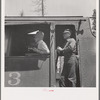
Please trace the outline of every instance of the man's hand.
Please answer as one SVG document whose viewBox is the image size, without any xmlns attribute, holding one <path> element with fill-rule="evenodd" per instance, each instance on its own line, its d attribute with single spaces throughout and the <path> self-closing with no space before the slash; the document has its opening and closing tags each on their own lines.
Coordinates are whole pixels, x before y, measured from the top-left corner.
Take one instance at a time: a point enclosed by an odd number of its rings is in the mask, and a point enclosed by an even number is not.
<svg viewBox="0 0 100 100">
<path fill-rule="evenodd" d="M 62 48 L 58 46 L 57 49 L 57 53 L 60 54 L 60 53 L 63 49 Z"/>
<path fill-rule="evenodd" d="M 58 51 L 62 51 L 63 49 L 62 48 L 58 46 L 57 49 Z"/>
<path fill-rule="evenodd" d="M 32 48 L 33 51 L 37 51 L 39 49 L 36 48 Z"/>
<path fill-rule="evenodd" d="M 28 50 L 33 50 L 31 51 L 37 52 L 37 48 L 33 47 L 35 48 L 28 48 Z"/>
</svg>

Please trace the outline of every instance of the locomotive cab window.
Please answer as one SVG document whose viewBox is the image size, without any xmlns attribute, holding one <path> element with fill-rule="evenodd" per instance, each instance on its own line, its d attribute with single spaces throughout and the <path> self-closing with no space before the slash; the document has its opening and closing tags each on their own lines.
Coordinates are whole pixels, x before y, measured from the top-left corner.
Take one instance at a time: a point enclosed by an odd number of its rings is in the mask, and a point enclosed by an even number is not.
<svg viewBox="0 0 100 100">
<path fill-rule="evenodd" d="M 28 35 L 28 33 L 34 32 L 38 30 L 42 32 L 43 32 L 44 36 L 43 40 L 47 46 L 49 48 L 47 49 L 51 49 L 49 47 L 50 31 L 50 25 L 48 24 L 33 24 L 35 25 L 31 24 L 27 25 L 23 24 L 25 25 L 12 25 L 14 26 L 10 25 L 5 27 L 5 31 L 6 29 L 5 34 L 6 34 L 5 37 L 5 52 L 6 56 L 26 56 L 26 55 L 28 52 L 28 48 L 31 43 L 29 42 L 33 42 L 33 44 L 35 43 L 34 40 L 34 35 L 32 36 L 33 35 Z"/>
<path fill-rule="evenodd" d="M 77 87 L 80 87 L 80 74 L 79 74 L 80 72 L 79 72 L 79 65 L 78 65 L 79 59 L 78 59 L 78 47 L 77 47 L 77 41 L 75 42 L 76 39 L 76 30 L 75 30 L 75 26 L 74 25 L 56 25 L 56 48 L 57 48 L 57 51 L 59 51 L 57 52 L 57 58 L 55 63 L 56 64 L 56 72 L 57 74 L 56 74 L 56 79 L 60 86 L 62 87 L 62 83 L 60 82 L 60 77 L 62 77 L 62 75 L 65 75 L 66 74 L 67 75 L 68 73 L 72 71 L 73 74 L 73 70 L 70 71 L 68 72 L 69 69 L 66 68 L 70 68 L 70 65 L 76 65 L 74 66 L 77 69 L 75 70 L 76 71 L 75 74 L 76 74 L 76 79 L 75 80 L 77 80 L 75 84 Z M 75 59 L 71 59 L 72 56 L 73 56 L 73 58 L 75 58 Z M 65 35 L 67 33 L 67 35 Z M 71 45 L 69 46 L 69 44 Z M 69 49 L 71 47 L 71 49 Z M 60 51 L 61 49 L 62 51 Z M 75 60 L 77 58 L 77 60 Z M 76 63 L 75 61 L 77 61 Z M 70 62 L 72 62 L 71 64 Z M 75 62 L 74 64 L 73 62 Z M 65 72 L 65 70 L 67 71 Z M 71 34 L 70 33 L 71 32 Z M 67 42 L 66 41 L 67 40 Z M 64 51 L 62 52 L 62 51 Z M 59 77 L 59 76 L 61 76 Z M 74 79 L 72 78 L 74 80 Z M 75 39 L 75 40 L 74 40 Z M 72 42 L 73 41 L 73 42 Z M 70 43 L 71 43 L 71 44 Z M 73 55 L 74 55 L 74 56 Z M 70 60 L 69 59 L 70 59 Z M 65 76 L 64 76 L 65 77 Z M 74 77 L 74 76 L 73 76 Z M 66 85 L 67 86 L 67 85 Z"/>
</svg>

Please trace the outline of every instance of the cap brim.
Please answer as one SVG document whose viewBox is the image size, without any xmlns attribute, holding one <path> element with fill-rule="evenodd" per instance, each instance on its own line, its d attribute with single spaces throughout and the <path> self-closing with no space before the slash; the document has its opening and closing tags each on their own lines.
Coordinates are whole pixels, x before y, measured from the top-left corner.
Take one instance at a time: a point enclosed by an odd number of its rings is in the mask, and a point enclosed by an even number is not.
<svg viewBox="0 0 100 100">
<path fill-rule="evenodd" d="M 71 31 L 65 31 L 62 33 L 69 33 Z"/>
<path fill-rule="evenodd" d="M 32 32 L 26 34 L 31 35 L 38 34 L 36 33 L 40 31 L 39 30 Z"/>
</svg>

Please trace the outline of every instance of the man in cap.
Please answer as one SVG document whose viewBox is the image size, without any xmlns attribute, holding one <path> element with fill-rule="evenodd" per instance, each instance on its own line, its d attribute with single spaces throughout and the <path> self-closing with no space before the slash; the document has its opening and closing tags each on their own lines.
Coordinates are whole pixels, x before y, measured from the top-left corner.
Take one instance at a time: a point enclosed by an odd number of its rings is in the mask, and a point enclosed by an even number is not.
<svg viewBox="0 0 100 100">
<path fill-rule="evenodd" d="M 34 43 L 35 41 L 35 47 L 33 42 L 33 47 L 32 44 L 29 48 L 28 46 L 28 51 L 32 51 L 40 54 L 49 54 L 50 51 L 49 51 L 48 47 L 44 41 L 43 42 L 44 34 L 43 32 L 38 30 L 39 31 L 36 31 L 28 34 L 35 34 Z"/>
<path fill-rule="evenodd" d="M 71 35 L 71 30 L 67 29 L 63 32 L 63 37 L 66 41 L 66 42 L 63 48 L 59 47 L 57 47 L 57 52 L 59 56 L 62 56 L 63 54 L 64 58 L 64 62 L 63 69 L 61 75 L 60 86 L 63 87 L 76 87 L 76 65 L 77 61 L 75 53 L 76 53 L 76 43 L 75 39 L 70 37 Z"/>
</svg>

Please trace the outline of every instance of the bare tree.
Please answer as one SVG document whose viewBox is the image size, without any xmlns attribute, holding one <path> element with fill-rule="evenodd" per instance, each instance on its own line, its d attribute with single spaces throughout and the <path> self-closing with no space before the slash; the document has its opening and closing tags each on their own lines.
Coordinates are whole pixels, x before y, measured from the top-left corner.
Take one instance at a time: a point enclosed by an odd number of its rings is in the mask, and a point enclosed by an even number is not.
<svg viewBox="0 0 100 100">
<path fill-rule="evenodd" d="M 92 29 L 95 30 L 96 30 L 96 9 L 94 9 L 93 12 L 92 18 L 93 16 L 93 21 L 92 25 L 93 25 Z"/>
<path fill-rule="evenodd" d="M 93 10 L 92 21 L 93 21 L 92 24 L 92 32 L 95 37 L 96 37 L 96 9 Z"/>
<path fill-rule="evenodd" d="M 24 15 L 24 11 L 22 9 L 20 12 L 20 16 L 23 17 Z"/>
<path fill-rule="evenodd" d="M 36 9 L 32 12 L 36 12 L 42 15 L 43 17 L 45 14 L 45 0 L 32 0 L 32 6 Z"/>
</svg>

